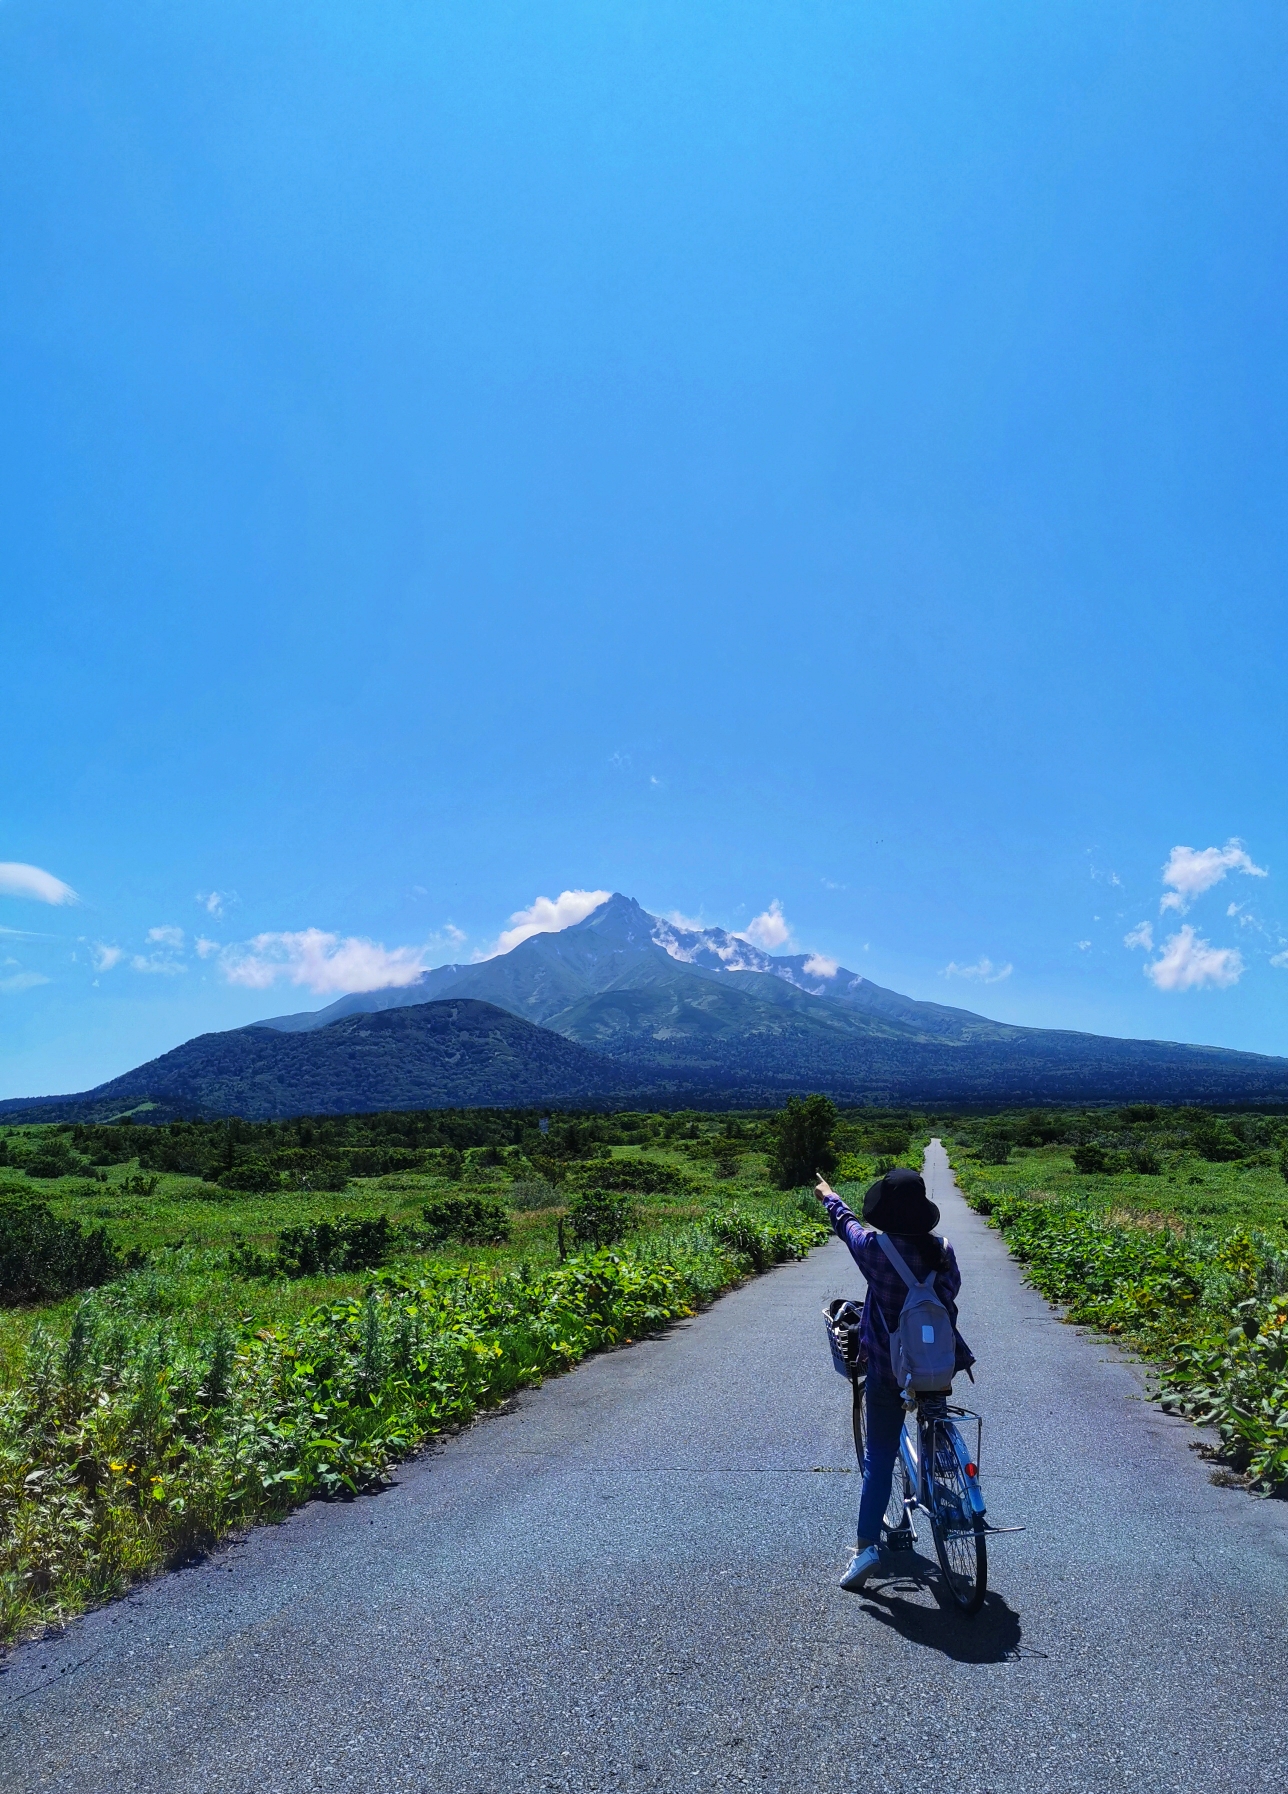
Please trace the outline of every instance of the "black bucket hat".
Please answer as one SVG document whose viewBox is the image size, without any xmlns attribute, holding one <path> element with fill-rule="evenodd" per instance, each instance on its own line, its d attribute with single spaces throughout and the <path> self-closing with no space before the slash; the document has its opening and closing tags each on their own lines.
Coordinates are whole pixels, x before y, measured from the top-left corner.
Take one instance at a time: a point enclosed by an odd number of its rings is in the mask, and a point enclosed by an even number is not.
<svg viewBox="0 0 1288 1794">
<path fill-rule="evenodd" d="M 864 1197 L 862 1212 L 864 1221 L 882 1231 L 900 1235 L 932 1232 L 940 1221 L 940 1210 L 928 1199 L 922 1175 L 911 1168 L 895 1167 L 870 1186 Z"/>
</svg>

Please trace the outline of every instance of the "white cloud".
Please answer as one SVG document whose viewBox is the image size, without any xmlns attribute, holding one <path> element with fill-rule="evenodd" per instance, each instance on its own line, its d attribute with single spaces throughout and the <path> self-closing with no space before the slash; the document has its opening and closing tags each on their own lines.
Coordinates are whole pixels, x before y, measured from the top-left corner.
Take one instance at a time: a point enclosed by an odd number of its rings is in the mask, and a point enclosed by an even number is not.
<svg viewBox="0 0 1288 1794">
<path fill-rule="evenodd" d="M 834 978 L 839 968 L 839 961 L 820 954 L 814 953 L 805 960 L 802 968 L 805 973 L 814 976 L 829 978 Z"/>
<path fill-rule="evenodd" d="M 1075 943 L 1076 948 L 1080 951 L 1085 952 L 1090 950 L 1093 943 L 1089 940 L 1080 940 Z"/>
<path fill-rule="evenodd" d="M 1001 967 L 996 967 L 989 958 L 983 957 L 973 965 L 961 965 L 951 961 L 942 974 L 946 977 L 955 976 L 986 983 L 997 983 L 1009 978 L 1013 971 L 1013 965 L 1009 962 Z"/>
<path fill-rule="evenodd" d="M 175 975 L 185 972 L 187 968 L 182 962 L 162 953 L 149 955 L 133 955 L 130 961 L 131 968 L 137 972 L 146 974 Z"/>
<path fill-rule="evenodd" d="M 20 897 L 55 905 L 75 903 L 79 901 L 76 892 L 68 885 L 49 872 L 29 864 L 14 862 L 0 862 L 0 895 Z"/>
<path fill-rule="evenodd" d="M 254 989 L 266 989 L 281 980 L 322 993 L 351 993 L 412 984 L 425 969 L 430 946 L 389 948 L 361 937 L 343 937 L 315 928 L 292 932 L 266 932 L 223 950 L 220 963 L 228 982 Z"/>
<path fill-rule="evenodd" d="M 1236 949 L 1214 948 L 1187 924 L 1163 944 L 1159 958 L 1147 964 L 1143 969 L 1158 989 L 1170 991 L 1209 987 L 1226 988 L 1237 982 L 1244 969 L 1243 959 Z"/>
<path fill-rule="evenodd" d="M 150 928 L 146 937 L 148 942 L 178 949 L 183 947 L 185 937 L 183 929 L 174 925 L 164 925 Z"/>
<path fill-rule="evenodd" d="M 195 901 L 204 908 L 212 918 L 221 919 L 226 915 L 228 908 L 234 906 L 239 901 L 235 892 L 223 892 L 214 890 L 207 892 L 196 892 Z"/>
<path fill-rule="evenodd" d="M 1288 969 L 1288 949 L 1272 956 L 1269 963 L 1274 967 L 1281 969 Z"/>
<path fill-rule="evenodd" d="M 540 895 L 528 909 L 516 911 L 510 917 L 511 926 L 500 934 L 493 947 L 476 955 L 481 961 L 508 952 L 525 940 L 539 933 L 560 931 L 582 921 L 610 897 L 612 892 L 587 890 L 564 890 L 556 900 Z"/>
<path fill-rule="evenodd" d="M 204 960 L 219 951 L 219 943 L 207 937 L 199 936 L 194 939 L 194 948 L 199 958 Z"/>
<path fill-rule="evenodd" d="M 667 911 L 666 919 L 674 926 L 685 932 L 705 932 L 706 925 L 701 919 L 688 917 L 678 910 Z"/>
<path fill-rule="evenodd" d="M 124 956 L 124 950 L 120 947 L 99 942 L 95 943 L 92 950 L 95 970 L 101 973 L 110 970 L 116 966 Z"/>
<path fill-rule="evenodd" d="M 16 994 L 50 982 L 46 975 L 29 971 L 14 974 L 0 980 L 0 993 Z"/>
<path fill-rule="evenodd" d="M 735 936 L 768 951 L 789 941 L 791 930 L 783 914 L 782 907 L 778 899 L 774 899 L 766 911 L 753 918 L 745 930 L 737 931 Z"/>
<path fill-rule="evenodd" d="M 465 932 L 449 921 L 444 926 L 440 932 L 440 938 L 446 941 L 450 946 L 458 946 L 464 943 L 468 937 Z"/>
<path fill-rule="evenodd" d="M 1223 879 L 1228 871 L 1236 871 L 1258 877 L 1268 877 L 1267 870 L 1255 865 L 1238 838 L 1231 838 L 1224 848 L 1210 847 L 1199 851 L 1180 844 L 1173 848 L 1162 875 L 1164 884 L 1173 888 L 1161 899 L 1160 912 L 1172 910 L 1184 913 L 1194 900 Z"/>
<path fill-rule="evenodd" d="M 1152 925 L 1149 921 L 1142 921 L 1124 936 L 1124 945 L 1130 949 L 1142 948 L 1152 952 L 1154 945 Z"/>
</svg>

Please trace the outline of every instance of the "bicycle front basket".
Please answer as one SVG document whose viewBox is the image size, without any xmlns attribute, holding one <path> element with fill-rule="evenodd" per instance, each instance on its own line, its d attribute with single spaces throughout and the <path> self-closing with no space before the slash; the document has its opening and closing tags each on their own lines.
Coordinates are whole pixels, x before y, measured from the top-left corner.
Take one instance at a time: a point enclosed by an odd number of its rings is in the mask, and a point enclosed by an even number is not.
<svg viewBox="0 0 1288 1794">
<path fill-rule="evenodd" d="M 862 1305 L 852 1300 L 837 1298 L 827 1304 L 823 1311 L 829 1346 L 834 1369 L 849 1380 L 861 1367 L 861 1349 L 859 1331 Z"/>
</svg>

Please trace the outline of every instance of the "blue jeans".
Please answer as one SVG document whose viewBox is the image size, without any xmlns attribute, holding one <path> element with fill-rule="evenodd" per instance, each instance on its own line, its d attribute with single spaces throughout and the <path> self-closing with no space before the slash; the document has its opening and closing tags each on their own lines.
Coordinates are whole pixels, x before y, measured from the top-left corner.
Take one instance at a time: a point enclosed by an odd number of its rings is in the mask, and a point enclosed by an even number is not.
<svg viewBox="0 0 1288 1794">
<path fill-rule="evenodd" d="M 906 1410 L 900 1393 L 894 1385 L 878 1382 L 869 1375 L 865 1389 L 865 1450 L 857 1529 L 858 1537 L 879 1543 L 886 1509 L 890 1498 L 895 1464 Z M 946 1413 L 946 1398 L 940 1394 L 923 1394 L 918 1402 L 921 1419 L 929 1420 Z"/>
<path fill-rule="evenodd" d="M 865 1392 L 865 1447 L 862 1490 L 859 1507 L 857 1531 L 859 1537 L 875 1542 L 879 1541 L 885 1513 L 890 1498 L 894 1469 L 905 1412 L 901 1395 L 893 1383 L 885 1384 L 868 1376 Z"/>
</svg>

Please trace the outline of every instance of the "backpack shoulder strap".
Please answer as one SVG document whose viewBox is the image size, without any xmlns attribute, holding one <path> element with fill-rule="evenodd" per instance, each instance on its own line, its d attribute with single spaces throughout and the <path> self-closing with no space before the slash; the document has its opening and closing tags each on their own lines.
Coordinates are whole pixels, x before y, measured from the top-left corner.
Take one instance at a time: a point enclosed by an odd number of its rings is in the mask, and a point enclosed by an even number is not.
<svg viewBox="0 0 1288 1794">
<path fill-rule="evenodd" d="M 916 1287 L 918 1281 L 913 1275 L 902 1256 L 884 1232 L 877 1232 L 877 1242 L 893 1266 L 910 1290 Z"/>
</svg>

